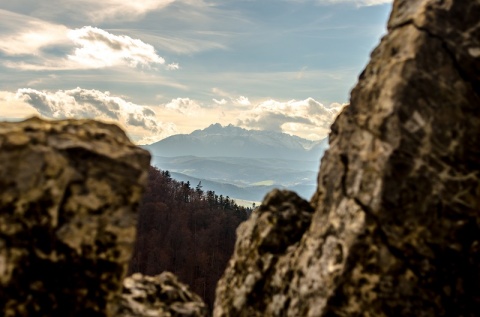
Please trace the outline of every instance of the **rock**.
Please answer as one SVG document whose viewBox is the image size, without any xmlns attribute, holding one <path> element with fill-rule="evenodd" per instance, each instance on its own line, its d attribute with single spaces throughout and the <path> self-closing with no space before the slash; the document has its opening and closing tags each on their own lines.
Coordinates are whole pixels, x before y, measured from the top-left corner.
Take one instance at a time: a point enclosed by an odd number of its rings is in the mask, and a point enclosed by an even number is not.
<svg viewBox="0 0 480 317">
<path fill-rule="evenodd" d="M 112 316 L 116 298 L 120 292 L 135 238 L 136 210 L 146 182 L 150 156 L 147 152 L 133 145 L 117 126 L 86 120 L 44 121 L 34 118 L 20 123 L 0 123 L 0 245 L 0 309 L 5 317 L 36 316 Z"/>
<path fill-rule="evenodd" d="M 176 276 L 169 272 L 163 272 L 162 274 L 152 277 L 136 273 L 124 280 L 124 287 L 118 310 L 115 316 L 120 317 L 190 317 L 198 317 L 209 316 L 208 308 L 199 296 L 191 292 L 187 286 L 179 282 Z"/>
<path fill-rule="evenodd" d="M 234 255 L 217 289 L 214 316 L 477 316 L 480 305 L 480 56 L 480 1 L 445 0 L 396 0 L 388 26 L 389 31 L 372 54 L 370 62 L 352 92 L 350 105 L 340 115 L 332 127 L 330 147 L 322 161 L 318 182 L 318 190 L 310 202 L 315 211 L 310 224 L 300 239 L 281 252 L 270 250 L 261 253 L 259 247 L 263 239 L 252 229 L 265 224 L 260 215 L 255 215 L 239 230 Z M 277 237 L 282 236 L 275 222 L 268 222 L 261 232 L 276 232 Z M 302 203 L 291 207 L 294 211 L 306 209 Z M 262 205 L 262 210 L 270 210 L 268 198 Z"/>
<path fill-rule="evenodd" d="M 221 301 L 222 306 L 216 305 L 216 315 L 231 315 L 254 316 L 260 312 L 272 315 L 278 315 L 281 311 L 277 310 L 278 302 L 285 300 L 282 294 L 288 286 L 285 282 L 286 272 L 277 272 L 278 268 L 283 269 L 289 263 L 278 263 L 289 258 L 303 235 L 310 224 L 313 213 L 313 209 L 309 203 L 292 192 L 284 190 L 274 190 L 266 196 L 262 205 L 253 211 L 249 219 L 238 227 L 234 259 L 230 262 L 228 270 L 217 286 L 216 295 L 216 301 Z M 267 294 L 273 294 L 272 298 L 262 296 Z M 224 311 L 224 306 L 228 307 L 229 311 Z"/>
</svg>

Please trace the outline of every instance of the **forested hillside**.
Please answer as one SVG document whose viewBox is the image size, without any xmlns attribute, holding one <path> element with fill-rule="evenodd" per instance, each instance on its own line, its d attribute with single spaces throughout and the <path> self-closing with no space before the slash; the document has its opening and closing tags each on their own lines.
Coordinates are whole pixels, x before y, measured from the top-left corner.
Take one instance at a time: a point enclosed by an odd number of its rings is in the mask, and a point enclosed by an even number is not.
<svg viewBox="0 0 480 317">
<path fill-rule="evenodd" d="M 235 241 L 235 231 L 238 225 L 246 219 L 252 209 L 239 206 L 227 196 L 218 195 L 212 191 L 203 192 L 201 184 L 192 187 L 190 183 L 179 182 L 172 179 L 168 171 L 161 171 L 152 167 L 150 169 L 148 186 L 141 205 L 138 226 L 138 235 L 132 259 L 130 265 L 130 273 L 139 272 L 150 275 L 154 275 L 164 271 L 170 271 L 174 273 L 184 282 L 190 285 L 194 291 L 202 296 L 211 307 L 214 299 L 215 285 L 223 272 L 232 253 Z"/>
</svg>

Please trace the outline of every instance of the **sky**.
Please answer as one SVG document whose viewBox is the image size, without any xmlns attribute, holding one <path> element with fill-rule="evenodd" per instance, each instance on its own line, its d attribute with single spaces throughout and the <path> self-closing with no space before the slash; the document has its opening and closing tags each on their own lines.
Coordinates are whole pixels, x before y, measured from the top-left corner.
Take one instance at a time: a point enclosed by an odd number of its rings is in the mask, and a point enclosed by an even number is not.
<svg viewBox="0 0 480 317">
<path fill-rule="evenodd" d="M 279 131 L 317 141 L 327 136 L 331 124 L 338 113 L 348 101 L 350 92 L 367 63 L 371 52 L 386 32 L 386 24 L 391 8 L 391 0 L 63 0 L 0 0 L 0 120 L 17 121 L 34 115 L 49 119 L 90 118 L 116 123 L 121 126 L 135 143 L 148 144 L 177 133 L 189 133 L 214 123 L 231 124 L 245 128 Z"/>
</svg>

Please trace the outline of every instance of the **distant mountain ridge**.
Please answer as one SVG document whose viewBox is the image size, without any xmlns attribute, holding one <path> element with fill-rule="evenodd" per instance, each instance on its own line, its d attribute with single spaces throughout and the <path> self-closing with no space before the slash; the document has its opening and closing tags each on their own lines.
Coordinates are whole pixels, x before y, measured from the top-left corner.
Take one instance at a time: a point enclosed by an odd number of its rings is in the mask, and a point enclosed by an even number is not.
<svg viewBox="0 0 480 317">
<path fill-rule="evenodd" d="M 267 192 L 274 188 L 286 188 L 297 191 L 300 195 L 308 199 L 313 194 L 316 187 L 316 179 L 321 158 L 328 147 L 328 139 L 313 141 L 283 133 L 271 131 L 248 130 L 231 125 L 223 126 L 217 123 L 201 130 L 196 130 L 189 134 L 181 134 L 168 137 L 160 141 L 143 147 L 152 153 L 152 165 L 164 170 L 169 170 L 175 179 L 195 183 L 202 181 L 205 189 L 212 190 L 233 198 L 254 201 L 260 201 Z"/>
<path fill-rule="evenodd" d="M 190 155 L 200 157 L 231 157 L 262 158 L 306 160 L 318 160 L 323 154 L 328 146 L 328 138 L 318 141 L 313 141 L 294 136 L 284 133 L 272 131 L 250 130 L 245 129 L 231 125 L 223 126 L 217 123 L 210 126 L 202 130 L 196 130 L 189 134 L 180 134 L 171 136 L 152 144 L 143 147 L 151 152 L 155 156 L 173 157 Z"/>
<path fill-rule="evenodd" d="M 297 191 L 298 194 L 304 197 L 311 197 L 316 187 L 316 176 L 319 163 L 314 161 L 304 161 L 238 158 L 201 158 L 192 156 L 171 158 L 154 156 L 151 164 L 163 170 L 169 170 L 173 178 L 179 181 L 189 181 L 194 185 L 201 181 L 206 189 L 215 191 L 224 195 L 228 195 L 232 198 L 256 201 L 261 201 L 266 193 L 274 188 L 286 188 Z"/>
</svg>

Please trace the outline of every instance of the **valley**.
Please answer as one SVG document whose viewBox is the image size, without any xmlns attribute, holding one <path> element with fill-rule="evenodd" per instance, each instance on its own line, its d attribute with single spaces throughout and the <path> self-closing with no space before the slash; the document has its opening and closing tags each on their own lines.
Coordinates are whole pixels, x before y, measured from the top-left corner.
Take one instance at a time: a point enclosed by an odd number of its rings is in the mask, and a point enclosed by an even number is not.
<svg viewBox="0 0 480 317">
<path fill-rule="evenodd" d="M 152 165 L 162 170 L 169 170 L 173 178 L 180 181 L 189 182 L 194 186 L 200 183 L 205 190 L 212 190 L 234 199 L 246 201 L 251 207 L 251 202 L 260 202 L 268 191 L 277 188 L 293 190 L 306 199 L 310 199 L 316 187 L 316 179 L 320 163 L 320 159 L 328 145 L 327 139 L 312 141 L 283 133 L 268 131 L 247 130 L 230 125 L 225 127 L 218 124 L 214 124 L 203 130 L 197 130 L 187 135 L 175 135 L 150 145 L 143 146 L 152 153 Z"/>
</svg>

